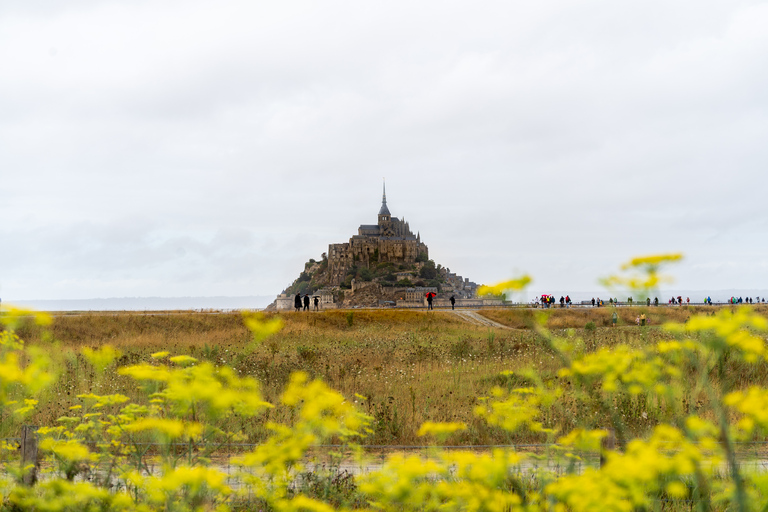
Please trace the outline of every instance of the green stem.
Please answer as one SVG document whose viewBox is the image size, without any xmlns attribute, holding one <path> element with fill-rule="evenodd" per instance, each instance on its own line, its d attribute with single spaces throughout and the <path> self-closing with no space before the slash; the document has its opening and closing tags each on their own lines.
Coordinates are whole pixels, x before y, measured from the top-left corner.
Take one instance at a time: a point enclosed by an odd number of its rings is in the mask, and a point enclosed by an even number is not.
<svg viewBox="0 0 768 512">
<path fill-rule="evenodd" d="M 720 400 L 716 402 L 720 424 L 721 443 L 726 453 L 732 479 L 736 488 L 736 493 L 738 508 L 739 512 L 746 512 L 747 508 L 747 499 L 745 486 L 737 464 L 736 455 L 732 440 L 729 434 L 727 412 L 722 405 L 722 400 L 727 392 L 725 380 L 725 354 L 721 353 L 718 359 L 718 375 L 720 387 Z"/>
</svg>

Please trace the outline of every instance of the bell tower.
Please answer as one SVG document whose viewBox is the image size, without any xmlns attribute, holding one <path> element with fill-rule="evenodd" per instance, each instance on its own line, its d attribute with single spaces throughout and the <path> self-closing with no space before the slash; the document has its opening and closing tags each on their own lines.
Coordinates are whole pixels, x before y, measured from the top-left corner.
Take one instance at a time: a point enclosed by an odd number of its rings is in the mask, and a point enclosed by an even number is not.
<svg viewBox="0 0 768 512">
<path fill-rule="evenodd" d="M 391 220 L 391 215 L 388 209 L 387 204 L 386 197 L 385 182 L 383 188 L 383 193 L 382 204 L 378 214 L 378 221 L 380 226 L 383 221 L 388 222 Z"/>
<path fill-rule="evenodd" d="M 394 236 L 394 234 L 391 223 L 391 215 L 389 210 L 387 206 L 386 198 L 386 194 L 385 183 L 383 185 L 383 191 L 382 204 L 378 214 L 378 220 L 379 230 L 380 236 L 389 237 Z"/>
</svg>

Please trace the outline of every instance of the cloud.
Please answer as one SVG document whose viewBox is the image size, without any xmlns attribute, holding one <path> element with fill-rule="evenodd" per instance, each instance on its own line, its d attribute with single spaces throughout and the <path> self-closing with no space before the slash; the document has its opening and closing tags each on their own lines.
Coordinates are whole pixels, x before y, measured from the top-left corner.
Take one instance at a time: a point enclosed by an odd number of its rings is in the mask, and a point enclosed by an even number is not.
<svg viewBox="0 0 768 512">
<path fill-rule="evenodd" d="M 278 292 L 295 278 L 305 261 L 355 233 L 358 224 L 374 222 L 382 176 L 387 176 L 392 214 L 407 218 L 430 246 L 432 257 L 469 278 L 490 282 L 518 269 L 533 273 L 542 286 L 593 288 L 594 280 L 634 254 L 673 250 L 686 251 L 692 266 L 685 273 L 687 287 L 742 287 L 765 277 L 764 223 L 758 222 L 768 153 L 763 137 L 768 127 L 768 6 L 758 1 L 650 2 L 631 4 L 594 0 L 521 4 L 444 2 L 367 4 L 345 2 L 257 4 L 246 2 L 29 2 L 0 8 L 0 178 L 0 236 L 14 243 L 0 254 L 3 293 L 31 299 L 103 296 L 192 294 L 245 295 Z M 738 260 L 738 265 L 710 272 L 697 264 Z"/>
</svg>

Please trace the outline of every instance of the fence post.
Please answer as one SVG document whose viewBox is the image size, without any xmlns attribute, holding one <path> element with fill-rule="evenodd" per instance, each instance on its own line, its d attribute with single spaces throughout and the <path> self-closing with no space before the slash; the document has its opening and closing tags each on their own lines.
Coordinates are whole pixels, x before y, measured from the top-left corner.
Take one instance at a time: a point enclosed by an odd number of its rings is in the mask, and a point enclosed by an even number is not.
<svg viewBox="0 0 768 512">
<path fill-rule="evenodd" d="M 610 450 L 615 450 L 616 444 L 616 439 L 615 432 L 613 428 L 602 429 L 607 432 L 607 435 L 601 439 L 600 464 L 601 469 L 606 461 L 606 452 Z"/>
<path fill-rule="evenodd" d="M 22 427 L 21 440 L 21 467 L 23 468 L 29 465 L 33 467 L 23 474 L 23 484 L 30 486 L 34 485 L 37 479 L 37 472 L 39 465 L 38 457 L 37 426 L 26 425 Z"/>
</svg>

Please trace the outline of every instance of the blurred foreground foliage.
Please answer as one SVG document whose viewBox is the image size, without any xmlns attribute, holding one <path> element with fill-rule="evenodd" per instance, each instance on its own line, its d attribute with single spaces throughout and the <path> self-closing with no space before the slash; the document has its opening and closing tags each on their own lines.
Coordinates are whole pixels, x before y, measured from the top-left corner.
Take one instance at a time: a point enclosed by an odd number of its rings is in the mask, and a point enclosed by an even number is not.
<svg viewBox="0 0 768 512">
<path fill-rule="evenodd" d="M 468 427 L 460 422 L 423 424 L 418 434 L 434 445 L 427 454 L 390 456 L 381 466 L 354 477 L 338 472 L 313 471 L 305 464 L 312 448 L 325 443 L 335 445 L 337 460 L 366 464 L 358 443 L 372 433 L 375 420 L 322 381 L 299 371 L 290 376 L 279 403 L 292 412 L 288 421 L 266 421 L 269 434 L 264 441 L 224 461 L 221 448 L 244 439 L 243 427 L 255 417 L 268 417 L 274 406 L 262 397 L 260 382 L 225 365 L 215 365 L 186 355 L 155 352 L 148 360 L 117 367 L 120 351 L 108 346 L 80 350 L 95 374 L 94 391 L 105 374 L 117 371 L 142 389 L 141 400 L 121 394 L 80 393 L 67 415 L 37 430 L 43 461 L 34 486 L 23 483 L 33 465 L 20 466 L 14 445 L 3 444 L 4 472 L 0 481 L 1 508 L 12 510 L 237 510 L 322 511 L 338 509 L 403 510 L 573 510 L 768 510 L 768 472 L 748 470 L 739 460 L 738 445 L 768 434 L 768 389 L 753 385 L 727 370 L 766 365 L 766 319 L 748 308 L 718 310 L 692 317 L 684 324 L 666 325 L 666 339 L 638 347 L 622 345 L 590 351 L 582 339 L 552 334 L 542 319 L 531 324 L 557 361 L 558 373 L 544 376 L 534 369 L 502 373 L 486 395 L 478 398 L 474 414 L 484 423 L 512 434 L 522 431 L 534 432 L 548 441 L 545 454 L 528 454 L 504 448 L 476 451 L 440 448 Z M 0 411 L 4 422 L 21 425 L 37 404 L 36 397 L 54 383 L 73 354 L 50 340 L 51 351 L 25 345 L 15 332 L 24 317 L 48 327 L 51 317 L 17 309 L 4 309 L 0 316 L 4 329 L 0 334 Z M 660 410 L 659 422 L 646 437 L 634 437 L 616 402 L 616 396 L 640 397 Z M 586 417 L 578 424 L 544 422 L 548 410 L 556 408 L 567 391 L 584 410 L 597 411 L 609 424 L 597 424 Z M 646 289 L 662 281 L 658 268 L 679 256 L 634 259 L 627 268 L 646 272 L 647 276 L 609 281 Z M 282 325 L 250 313 L 245 319 L 255 344 L 265 343 Z M 525 285 L 527 278 L 489 287 L 490 294 Z M 544 468 L 533 462 L 542 456 L 560 462 L 561 472 Z M 580 463 L 588 454 L 599 454 L 604 462 L 600 466 Z"/>
</svg>

